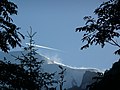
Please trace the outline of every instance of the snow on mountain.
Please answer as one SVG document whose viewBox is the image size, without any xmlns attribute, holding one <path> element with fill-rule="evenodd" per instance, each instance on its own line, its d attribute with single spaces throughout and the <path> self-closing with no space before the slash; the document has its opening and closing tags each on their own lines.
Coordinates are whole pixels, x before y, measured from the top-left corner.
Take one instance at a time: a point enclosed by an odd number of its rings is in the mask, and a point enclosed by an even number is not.
<svg viewBox="0 0 120 90">
<path fill-rule="evenodd" d="M 44 71 L 50 72 L 52 73 L 56 72 L 59 73 L 61 71 L 59 67 L 57 66 L 61 65 L 64 69 L 66 69 L 65 73 L 64 74 L 64 79 L 66 82 L 64 84 L 64 88 L 69 89 L 67 88 L 71 88 L 75 86 L 79 87 L 81 86 L 81 82 L 82 84 L 86 82 L 82 82 L 83 81 L 83 77 L 87 70 L 88 71 L 92 72 L 96 72 L 98 71 L 97 69 L 85 68 L 77 68 L 71 67 L 60 63 L 54 62 L 56 61 L 51 60 L 43 55 L 39 54 L 37 54 L 34 56 L 38 58 L 38 60 L 44 60 L 44 63 L 42 67 Z M 0 52 L 0 60 L 6 59 L 14 63 L 17 63 L 15 62 L 19 63 L 20 62 L 14 60 L 16 59 L 13 57 L 14 56 L 18 57 L 16 56 L 22 56 L 22 52 L 24 54 L 28 53 L 25 51 L 11 51 L 13 52 L 6 53 Z M 56 79 L 59 79 L 59 76 L 56 76 Z M 11 55 L 12 55 L 13 55 L 12 57 Z M 85 81 L 87 81 L 86 79 Z"/>
<path fill-rule="evenodd" d="M 12 62 L 12 63 L 19 63 L 19 61 L 18 60 L 15 60 L 16 58 L 15 57 L 18 57 L 18 56 L 21 57 L 23 53 L 24 55 L 27 54 L 27 51 L 12 51 L 8 53 L 0 52 L 0 59 L 4 60 L 5 59 Z M 40 54 L 37 54 L 34 56 L 39 59 L 38 60 L 44 60 L 44 62 L 46 65 L 47 63 L 51 63 L 51 61 L 50 60 L 49 61 L 47 57 L 44 57 L 43 55 Z M 15 57 L 14 56 L 15 56 Z"/>
</svg>

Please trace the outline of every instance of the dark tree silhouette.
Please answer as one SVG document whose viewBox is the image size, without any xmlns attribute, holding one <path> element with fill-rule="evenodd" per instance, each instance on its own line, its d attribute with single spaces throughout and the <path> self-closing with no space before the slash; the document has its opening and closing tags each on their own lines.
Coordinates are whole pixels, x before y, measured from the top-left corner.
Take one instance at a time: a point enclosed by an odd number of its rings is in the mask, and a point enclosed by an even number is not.
<svg viewBox="0 0 120 90">
<path fill-rule="evenodd" d="M 64 74 L 66 70 L 61 66 L 58 67 L 62 70 L 59 73 L 58 71 L 59 79 L 55 79 L 55 76 L 57 71 L 52 73 L 46 72 L 42 69 L 42 65 L 44 62 L 44 60 L 37 60 L 39 59 L 35 56 L 39 53 L 37 53 L 34 45 L 35 43 L 33 39 L 33 38 L 36 33 L 32 33 L 32 27 L 30 32 L 28 32 L 29 44 L 28 46 L 24 48 L 25 52 L 26 53 L 23 53 L 21 52 L 22 55 L 21 56 L 17 56 L 11 55 L 16 58 L 15 59 L 15 60 L 19 60 L 19 62 L 18 64 L 14 64 L 7 60 L 7 58 L 3 58 L 7 61 L 2 60 L 0 60 L 0 88 L 3 90 L 56 90 L 57 85 L 61 86 L 60 87 L 60 90 L 63 90 L 63 85 L 65 81 L 64 78 Z M 55 87 L 54 85 L 55 83 Z"/>
<path fill-rule="evenodd" d="M 96 44 L 94 45 L 99 45 L 103 48 L 106 44 L 107 43 L 108 43 L 114 46 L 118 47 L 119 48 L 115 51 L 115 55 L 116 54 L 120 55 L 120 41 L 119 43 L 120 37 L 119 39 L 120 35 L 120 0 L 110 0 L 106 2 L 105 2 L 102 4 L 96 9 L 95 9 L 94 13 L 98 16 L 96 20 L 90 16 L 87 16 L 83 18 L 87 21 L 86 22 L 85 26 L 77 28 L 76 27 L 76 31 L 83 32 L 85 32 L 82 39 L 83 43 L 85 40 L 87 43 L 87 44 L 80 48 L 82 49 L 87 48 L 91 45 Z M 99 73 L 98 77 L 97 77 L 92 78 L 97 80 L 96 81 L 90 85 L 88 85 L 89 90 L 120 90 L 120 85 L 119 87 L 120 79 L 120 60 L 116 62 L 115 62 L 112 67 L 108 70 L 106 70 L 104 74 Z"/>
<path fill-rule="evenodd" d="M 113 68 L 109 68 L 111 69 L 105 71 L 105 72 L 102 76 L 98 77 L 97 77 L 92 78 L 96 80 L 97 81 L 88 86 L 89 90 L 120 90 L 120 84 L 119 86 L 120 80 L 120 59 L 119 61 L 114 63 L 112 67 Z"/>
<path fill-rule="evenodd" d="M 89 46 L 94 44 L 97 45 L 99 44 L 103 48 L 106 43 L 109 43 L 110 44 L 118 47 L 118 50 L 114 52 L 116 53 L 114 54 L 119 54 L 120 56 L 120 46 L 119 42 L 120 32 L 120 1 L 118 0 L 111 0 L 107 2 L 105 2 L 98 7 L 100 8 L 98 8 L 93 12 L 98 16 L 96 20 L 90 16 L 87 16 L 83 18 L 87 21 L 86 22 L 85 26 L 77 28 L 76 27 L 76 31 L 82 32 L 81 31 L 85 32 L 82 39 L 83 43 L 85 41 L 87 41 L 87 44 L 82 47 L 81 48 L 81 49 L 88 48 Z"/>
<path fill-rule="evenodd" d="M 67 69 L 65 69 L 61 66 L 59 64 L 59 68 L 61 69 L 61 72 L 58 73 L 60 77 L 60 80 L 58 80 L 59 86 L 60 84 L 60 89 L 58 90 L 64 90 L 63 87 L 64 82 L 66 82 L 64 79 L 64 74 L 66 70 Z"/>
<path fill-rule="evenodd" d="M 34 86 L 35 84 L 32 80 L 28 80 L 30 79 L 28 78 L 29 76 L 28 72 L 23 68 L 19 66 L 21 65 L 13 64 L 9 61 L 10 62 L 5 62 L 1 60 L 0 63 L 0 89 L 3 90 L 15 90 L 28 89 L 29 90 L 29 85 Z"/>
<path fill-rule="evenodd" d="M 53 85 L 53 83 L 60 83 L 61 90 L 62 90 L 63 82 L 64 75 L 63 74 L 65 70 L 60 73 L 59 73 L 61 80 L 60 78 L 60 82 L 56 80 L 53 79 L 55 74 L 56 73 L 50 73 L 41 71 L 41 66 L 43 62 L 43 60 L 41 61 L 37 61 L 37 58 L 35 57 L 36 53 L 36 48 L 35 50 L 33 45 L 34 43 L 33 36 L 36 34 L 34 33 L 33 35 L 31 31 L 29 34 L 28 32 L 28 37 L 30 41 L 30 45 L 27 47 L 23 49 L 29 53 L 25 54 L 22 53 L 22 56 L 18 57 L 14 56 L 16 59 L 20 60 L 20 64 L 13 64 L 9 61 L 10 62 L 5 62 L 2 60 L 0 60 L 0 89 L 5 90 L 41 90 L 41 88 L 45 88 L 48 90 L 53 90 L 53 88 L 56 90 L 56 86 L 55 88 Z M 14 48 L 18 45 L 19 46 L 21 46 L 21 36 L 24 40 L 24 36 L 18 31 L 20 28 L 16 26 L 17 25 L 13 23 L 13 19 L 10 17 L 13 15 L 17 15 L 17 10 L 18 8 L 16 4 L 8 0 L 0 0 L 0 49 L 5 52 L 8 52 L 12 46 L 12 48 Z M 53 86 L 52 88 L 49 88 L 49 86 Z"/>
<path fill-rule="evenodd" d="M 25 69 L 25 70 L 28 74 L 28 78 L 27 76 L 28 80 L 29 80 L 33 82 L 33 86 L 29 81 L 26 81 L 28 88 L 27 86 L 28 90 L 42 90 L 43 87 L 43 89 L 46 88 L 48 90 L 49 88 L 49 86 L 53 86 L 53 83 L 57 83 L 53 80 L 54 78 L 55 73 L 51 73 L 45 72 L 42 68 L 41 70 L 42 66 L 43 62 L 44 64 L 44 60 L 37 60 L 39 59 L 35 56 L 39 53 L 37 53 L 34 45 L 35 43 L 33 39 L 33 38 L 36 33 L 32 33 L 32 27 L 29 33 L 28 31 L 28 36 L 27 36 L 29 39 L 29 45 L 23 49 L 27 52 L 26 54 L 22 53 L 22 56 L 17 56 L 19 57 L 14 56 L 16 59 L 20 61 L 20 66 Z"/>
<path fill-rule="evenodd" d="M 14 48 L 18 45 L 19 46 L 21 46 L 21 40 L 19 36 L 19 35 L 22 36 L 23 39 L 24 37 L 19 31 L 18 33 L 19 28 L 13 23 L 13 19 L 9 16 L 13 15 L 17 15 L 17 7 L 18 9 L 17 5 L 12 2 L 11 2 L 8 0 L 0 0 L 0 49 L 5 52 L 9 52 L 7 51 L 10 50 L 10 47 Z"/>
</svg>

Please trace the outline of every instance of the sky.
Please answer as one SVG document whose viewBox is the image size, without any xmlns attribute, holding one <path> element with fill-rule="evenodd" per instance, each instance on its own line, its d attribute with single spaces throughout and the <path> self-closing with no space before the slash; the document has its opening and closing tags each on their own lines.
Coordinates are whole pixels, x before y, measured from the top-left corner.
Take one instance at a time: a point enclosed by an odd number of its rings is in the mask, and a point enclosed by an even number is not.
<svg viewBox="0 0 120 90">
<path fill-rule="evenodd" d="M 56 50 L 48 50 L 40 48 L 38 48 L 38 52 L 48 57 L 64 64 L 75 67 L 84 67 L 97 68 L 102 70 L 110 68 L 114 62 L 118 60 L 118 56 L 114 55 L 113 53 L 117 48 L 114 47 L 110 45 L 106 45 L 102 50 L 100 46 L 92 46 L 89 48 L 84 50 L 80 50 L 80 47 L 86 43 L 82 43 L 81 39 L 82 37 L 82 33 L 76 32 L 75 31 L 76 27 L 84 26 L 85 22 L 83 19 L 84 16 L 91 16 L 95 17 L 94 13 L 93 12 L 102 2 L 107 0 L 23 0 L 25 1 L 19 0 L 11 0 L 14 2 L 18 5 L 18 14 L 17 16 L 13 16 L 14 22 L 15 23 L 20 27 L 21 27 L 20 32 L 24 34 L 25 35 L 27 35 L 27 31 L 29 31 L 31 25 L 33 32 L 37 32 L 37 33 L 34 38 L 36 44 L 39 45 L 47 46 L 48 47 L 58 49 Z M 24 43 L 28 43 L 27 37 L 22 43 L 23 45 L 27 45 Z M 22 49 L 17 47 L 17 48 L 13 50 L 19 50 Z"/>
</svg>

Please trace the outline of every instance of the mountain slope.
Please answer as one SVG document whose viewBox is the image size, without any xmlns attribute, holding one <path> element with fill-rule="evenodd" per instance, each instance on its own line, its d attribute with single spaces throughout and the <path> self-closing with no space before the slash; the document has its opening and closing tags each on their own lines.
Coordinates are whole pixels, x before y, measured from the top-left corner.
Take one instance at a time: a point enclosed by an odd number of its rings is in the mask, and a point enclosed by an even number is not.
<svg viewBox="0 0 120 90">
<path fill-rule="evenodd" d="M 82 82 L 80 86 L 80 89 L 83 90 L 88 90 L 84 88 L 88 87 L 86 86 L 91 84 L 95 81 L 91 78 L 98 76 L 98 74 L 96 72 L 86 71 L 83 77 Z"/>
<path fill-rule="evenodd" d="M 64 74 L 64 80 L 66 81 L 63 86 L 63 87 L 67 89 L 69 88 L 76 87 L 80 87 L 82 82 L 82 86 L 84 86 L 83 84 L 87 82 L 88 81 L 90 80 L 86 80 L 85 81 L 84 83 L 83 81 L 83 77 L 86 72 L 86 71 L 95 72 L 98 70 L 94 69 L 90 69 L 76 68 L 78 69 L 70 67 L 66 65 L 58 63 L 55 62 L 40 54 L 37 54 L 34 56 L 38 58 L 38 60 L 44 60 L 44 63 L 42 67 L 43 70 L 48 72 L 52 73 L 56 72 L 58 74 L 54 77 L 57 79 L 59 79 L 59 77 L 58 73 L 61 72 L 60 68 L 57 66 L 61 65 L 64 69 L 66 69 L 65 73 Z M 17 56 L 16 57 L 20 56 L 18 57 L 22 56 L 22 52 L 24 54 L 28 53 L 24 51 L 13 51 L 15 52 L 6 53 L 0 52 L 0 60 L 6 59 L 5 58 L 13 63 L 19 63 L 19 62 L 18 60 L 17 62 L 13 56 Z M 88 79 L 90 79 L 89 78 L 89 74 L 88 77 L 88 78 L 87 77 L 86 75 L 85 77 Z M 59 88 L 58 85 L 57 88 Z M 14 55 L 12 56 L 10 55 Z"/>
</svg>

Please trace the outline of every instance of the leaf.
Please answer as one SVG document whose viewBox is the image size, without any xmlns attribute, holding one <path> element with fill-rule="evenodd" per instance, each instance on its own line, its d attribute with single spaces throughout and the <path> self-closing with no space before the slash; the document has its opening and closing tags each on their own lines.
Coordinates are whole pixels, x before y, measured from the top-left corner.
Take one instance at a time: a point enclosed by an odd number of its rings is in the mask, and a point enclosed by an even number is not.
<svg viewBox="0 0 120 90">
<path fill-rule="evenodd" d="M 89 44 L 87 44 L 83 46 L 82 45 L 81 50 L 85 49 L 89 47 Z"/>
<path fill-rule="evenodd" d="M 19 32 L 18 33 L 23 37 L 21 38 L 25 39 L 24 35 Z"/>
<path fill-rule="evenodd" d="M 76 28 L 75 32 L 79 31 L 80 33 L 81 29 L 82 28 Z"/>
<path fill-rule="evenodd" d="M 59 65 L 59 68 L 63 70 L 63 67 Z"/>
<path fill-rule="evenodd" d="M 119 49 L 113 53 L 116 55 L 120 55 L 120 49 Z"/>
</svg>

